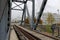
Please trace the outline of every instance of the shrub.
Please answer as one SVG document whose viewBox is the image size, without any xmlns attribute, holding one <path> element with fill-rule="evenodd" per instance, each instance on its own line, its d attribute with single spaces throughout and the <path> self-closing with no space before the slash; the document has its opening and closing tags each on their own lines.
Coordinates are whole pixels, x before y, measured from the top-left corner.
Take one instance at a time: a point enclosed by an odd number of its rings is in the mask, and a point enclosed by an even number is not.
<svg viewBox="0 0 60 40">
<path fill-rule="evenodd" d="M 48 33 L 52 33 L 51 26 L 52 25 L 46 25 L 46 30 Z"/>
</svg>

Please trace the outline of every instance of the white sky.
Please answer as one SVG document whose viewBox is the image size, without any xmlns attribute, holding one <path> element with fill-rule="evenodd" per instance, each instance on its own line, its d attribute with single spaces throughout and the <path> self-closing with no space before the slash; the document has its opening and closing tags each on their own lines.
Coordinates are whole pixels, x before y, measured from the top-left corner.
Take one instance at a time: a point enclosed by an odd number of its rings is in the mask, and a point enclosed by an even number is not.
<svg viewBox="0 0 60 40">
<path fill-rule="evenodd" d="M 44 12 L 47 12 L 58 13 L 57 10 L 58 8 L 60 11 L 60 7 L 59 3 L 60 5 L 60 0 L 48 0 L 46 6 L 44 10 Z M 38 13 L 40 9 L 41 5 L 41 4 L 43 0 L 35 0 L 35 13 Z M 18 11 L 12 11 L 12 17 L 11 15 L 12 19 L 18 18 L 19 20 L 20 16 L 21 18 L 22 12 Z M 30 15 L 32 12 L 32 2 L 27 2 L 27 4 L 29 11 Z M 14 3 L 13 6 L 15 6 Z M 18 4 L 19 4 L 19 3 L 18 2 Z"/>
</svg>

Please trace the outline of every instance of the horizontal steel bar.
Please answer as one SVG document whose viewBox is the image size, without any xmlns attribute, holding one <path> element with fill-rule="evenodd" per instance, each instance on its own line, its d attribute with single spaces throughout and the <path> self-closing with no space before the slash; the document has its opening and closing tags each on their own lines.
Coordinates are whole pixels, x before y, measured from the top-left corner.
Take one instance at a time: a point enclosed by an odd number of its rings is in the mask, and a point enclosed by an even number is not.
<svg viewBox="0 0 60 40">
<path fill-rule="evenodd" d="M 23 9 L 12 9 L 11 7 L 11 10 L 14 10 L 23 11 Z"/>
</svg>

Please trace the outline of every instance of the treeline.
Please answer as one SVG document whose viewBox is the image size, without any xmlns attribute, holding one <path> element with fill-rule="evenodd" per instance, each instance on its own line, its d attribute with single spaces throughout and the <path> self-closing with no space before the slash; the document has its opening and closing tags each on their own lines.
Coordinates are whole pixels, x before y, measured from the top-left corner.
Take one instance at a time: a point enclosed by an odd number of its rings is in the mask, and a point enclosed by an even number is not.
<svg viewBox="0 0 60 40">
<path fill-rule="evenodd" d="M 28 16 L 25 20 L 25 23 L 28 24 L 29 24 L 29 20 Z M 42 18 L 41 20 L 40 18 L 39 24 L 42 24 L 43 22 Z M 34 23 L 36 23 L 37 19 L 35 17 L 34 19 Z"/>
</svg>

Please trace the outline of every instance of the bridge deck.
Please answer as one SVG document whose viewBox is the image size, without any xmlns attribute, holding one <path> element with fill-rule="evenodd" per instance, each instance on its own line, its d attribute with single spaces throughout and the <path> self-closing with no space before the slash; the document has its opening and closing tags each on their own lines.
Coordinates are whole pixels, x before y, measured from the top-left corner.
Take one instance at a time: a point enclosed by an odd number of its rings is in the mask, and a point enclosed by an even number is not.
<svg viewBox="0 0 60 40">
<path fill-rule="evenodd" d="M 10 40 L 18 40 L 18 38 L 13 28 L 13 26 L 11 29 Z"/>
<path fill-rule="evenodd" d="M 26 31 L 35 36 L 43 40 L 56 40 L 51 38 L 50 38 L 40 34 L 32 31 L 26 29 L 20 26 L 17 27 L 19 27 Z"/>
<path fill-rule="evenodd" d="M 43 40 L 56 40 L 54 39 L 50 38 L 40 34 L 33 31 L 28 30 L 20 26 L 17 26 L 24 30 L 37 37 Z M 11 32 L 10 36 L 10 40 L 18 40 L 18 38 L 13 28 L 13 26 Z"/>
</svg>

